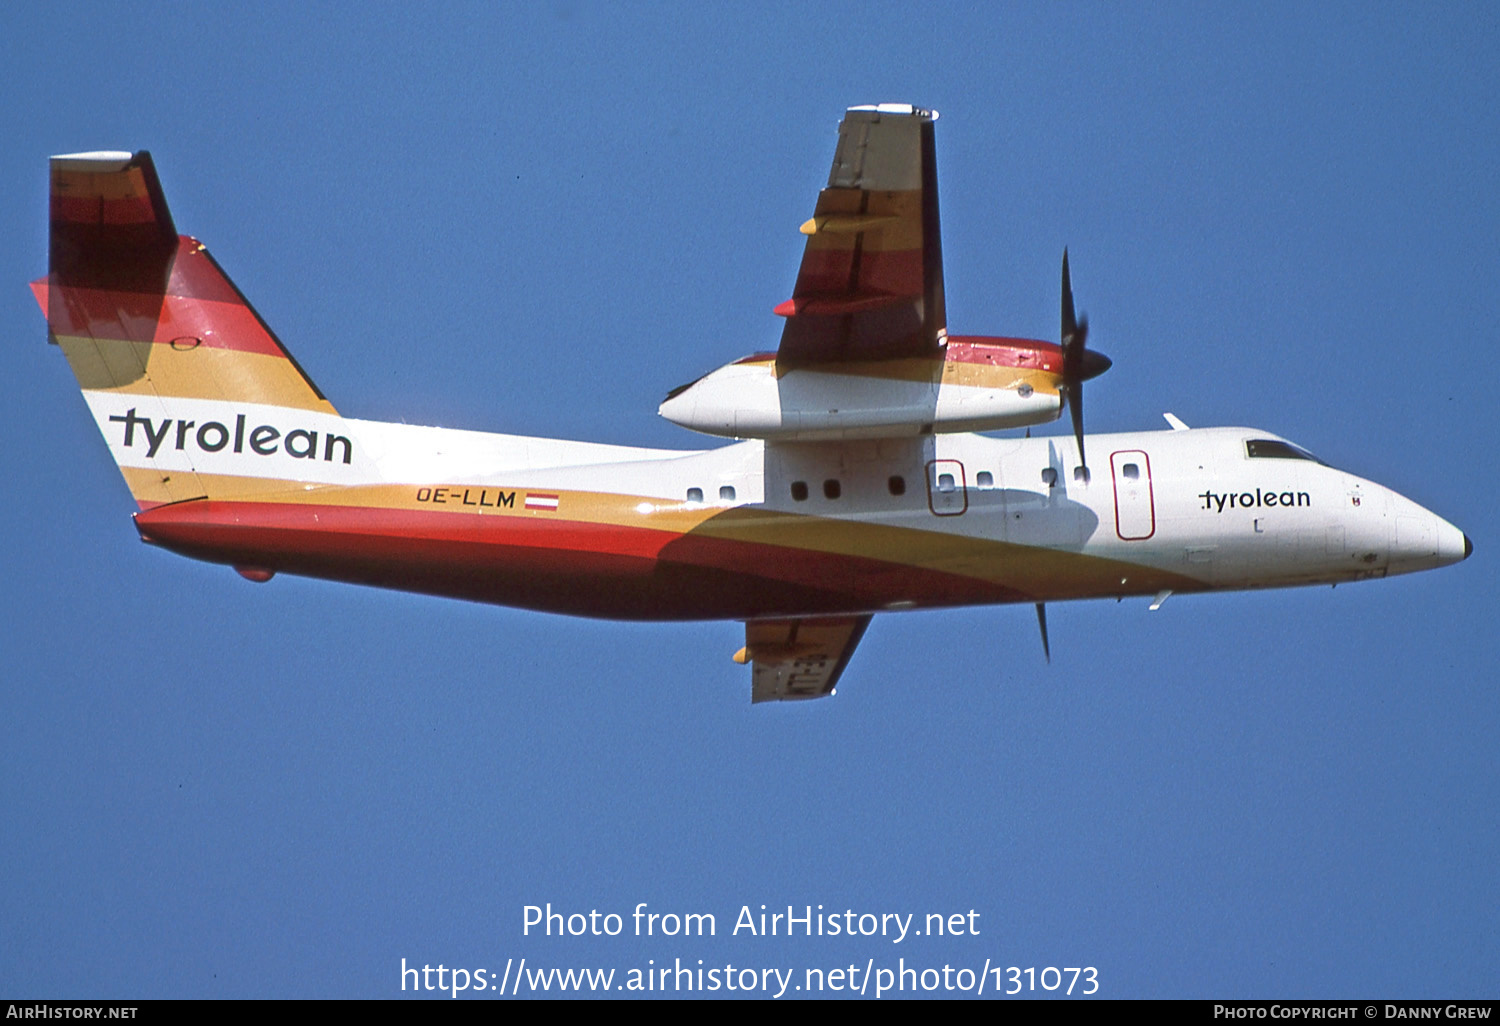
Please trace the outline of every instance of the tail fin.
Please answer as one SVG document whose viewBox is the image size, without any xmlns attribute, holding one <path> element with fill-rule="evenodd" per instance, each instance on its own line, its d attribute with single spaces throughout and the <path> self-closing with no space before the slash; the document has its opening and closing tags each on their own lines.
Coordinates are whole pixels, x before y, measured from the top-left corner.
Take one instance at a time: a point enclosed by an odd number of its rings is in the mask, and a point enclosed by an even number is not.
<svg viewBox="0 0 1500 1026">
<path fill-rule="evenodd" d="M 48 319 L 50 340 L 61 346 L 134 497 L 143 508 L 187 499 L 228 491 L 256 491 L 297 476 L 298 460 L 319 460 L 317 431 L 309 427 L 336 412 L 197 239 L 177 234 L 149 153 L 85 152 L 52 157 L 49 274 L 31 285 Z M 278 446 L 265 434 L 252 452 L 280 459 L 226 463 L 221 456 L 246 453 L 245 418 L 275 412 L 246 410 L 247 404 L 279 408 L 302 419 L 301 431 L 287 431 Z M 284 430 L 265 428 L 280 437 Z"/>
</svg>

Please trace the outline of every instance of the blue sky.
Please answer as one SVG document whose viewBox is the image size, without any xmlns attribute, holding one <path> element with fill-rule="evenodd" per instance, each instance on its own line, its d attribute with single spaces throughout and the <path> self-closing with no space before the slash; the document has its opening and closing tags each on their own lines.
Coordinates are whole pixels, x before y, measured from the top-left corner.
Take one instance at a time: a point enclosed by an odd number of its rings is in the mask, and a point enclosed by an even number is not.
<svg viewBox="0 0 1500 1026">
<path fill-rule="evenodd" d="M 1106 997 L 1493 996 L 1500 855 L 1495 507 L 1500 136 L 1493 127 L 1500 20 L 1493 5 L 943 5 L 561 5 L 23 5 L 0 15 L 0 226 L 6 417 L 0 634 L 0 996 L 399 996 L 401 964 L 644 968 L 649 961 L 762 967 L 1094 966 Z M 128 519 L 133 505 L 24 284 L 46 271 L 46 155 L 94 148 L 151 149 L 180 229 L 200 237 L 341 411 L 352 416 L 644 445 L 696 448 L 702 440 L 654 416 L 667 389 L 776 341 L 802 238 L 845 105 L 892 100 L 936 107 L 949 323 L 954 332 L 1054 337 L 1061 248 L 1111 373 L 1089 386 L 1092 431 L 1156 429 L 1166 409 L 1193 425 L 1250 424 L 1288 437 L 1435 510 L 1471 535 L 1475 557 L 1449 570 L 1345 587 L 1179 598 L 1148 615 L 1145 600 L 1053 606 L 1048 667 L 1029 606 L 877 617 L 832 701 L 751 708 L 739 624 L 625 624 L 578 620 L 281 577 L 265 586 L 140 545 Z M 980 912 L 978 936 L 889 940 L 729 936 L 738 911 L 760 905 L 878 913 Z M 715 914 L 714 939 L 523 937 L 524 905 Z"/>
</svg>

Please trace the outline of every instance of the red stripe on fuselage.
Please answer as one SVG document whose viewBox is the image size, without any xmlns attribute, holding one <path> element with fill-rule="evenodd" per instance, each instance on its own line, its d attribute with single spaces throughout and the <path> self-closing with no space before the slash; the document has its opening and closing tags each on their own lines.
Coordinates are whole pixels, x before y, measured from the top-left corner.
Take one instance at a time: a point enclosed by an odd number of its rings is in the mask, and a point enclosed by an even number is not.
<svg viewBox="0 0 1500 1026">
<path fill-rule="evenodd" d="M 303 575 L 568 614 L 625 619 L 738 619 L 783 615 L 833 614 L 877 610 L 893 602 L 938 606 L 1023 600 L 1023 596 L 989 582 L 880 560 L 639 527 L 573 522 L 552 517 L 490 516 L 362 507 L 195 500 L 156 507 L 135 517 L 143 539 L 191 557 Z"/>
</svg>

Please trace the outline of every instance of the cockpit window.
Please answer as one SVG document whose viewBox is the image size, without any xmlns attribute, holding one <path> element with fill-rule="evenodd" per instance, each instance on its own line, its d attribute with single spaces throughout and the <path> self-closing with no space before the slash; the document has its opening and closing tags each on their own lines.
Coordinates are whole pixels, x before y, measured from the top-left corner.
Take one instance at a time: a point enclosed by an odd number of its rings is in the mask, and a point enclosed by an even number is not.
<svg viewBox="0 0 1500 1026">
<path fill-rule="evenodd" d="M 1268 439 L 1253 439 L 1245 441 L 1247 454 L 1251 458 L 1266 458 L 1307 460 L 1323 464 L 1321 460 L 1305 450 L 1284 441 Z"/>
</svg>

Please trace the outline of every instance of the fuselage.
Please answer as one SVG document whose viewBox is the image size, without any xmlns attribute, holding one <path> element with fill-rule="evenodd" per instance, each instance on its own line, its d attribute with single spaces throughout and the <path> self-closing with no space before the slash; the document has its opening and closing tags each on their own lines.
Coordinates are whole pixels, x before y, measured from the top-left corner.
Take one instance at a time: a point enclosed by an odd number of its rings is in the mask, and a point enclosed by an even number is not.
<svg viewBox="0 0 1500 1026">
<path fill-rule="evenodd" d="M 1460 530 L 1392 490 L 1323 464 L 1271 433 L 1239 427 L 1089 435 L 1090 473 L 1083 472 L 1071 437 L 999 438 L 969 434 L 820 442 L 741 442 L 710 450 L 675 452 L 370 422 L 307 411 L 288 422 L 285 409 L 178 400 L 172 424 L 130 413 L 113 397 L 90 402 L 121 466 L 169 476 L 177 460 L 217 498 L 163 503 L 136 515 L 142 538 L 189 556 L 231 564 L 252 575 L 281 571 L 570 614 L 636 619 L 750 619 L 1345 582 L 1436 567 L 1465 558 L 1468 542 Z"/>
</svg>

